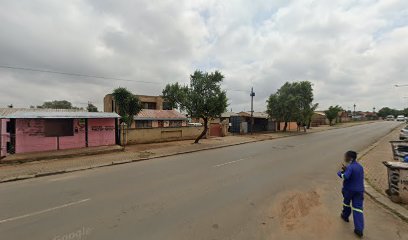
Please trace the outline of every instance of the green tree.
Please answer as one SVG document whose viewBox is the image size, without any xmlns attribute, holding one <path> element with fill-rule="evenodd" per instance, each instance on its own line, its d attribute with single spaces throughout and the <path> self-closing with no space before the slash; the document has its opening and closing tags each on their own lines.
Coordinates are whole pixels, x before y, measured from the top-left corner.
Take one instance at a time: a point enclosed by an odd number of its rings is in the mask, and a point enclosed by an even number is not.
<svg viewBox="0 0 408 240">
<path fill-rule="evenodd" d="M 377 115 L 380 117 L 385 118 L 389 115 L 393 115 L 395 117 L 400 114 L 400 111 L 395 109 L 392 109 L 388 107 L 384 107 L 379 110 Z"/>
<path fill-rule="evenodd" d="M 204 137 L 208 130 L 208 122 L 210 118 L 218 117 L 224 112 L 225 112 L 228 105 L 227 100 L 226 91 L 221 89 L 221 84 L 224 78 L 224 76 L 218 71 L 210 73 L 204 72 L 197 70 L 190 77 L 190 84 L 187 86 L 182 86 L 178 83 L 172 84 L 168 84 L 163 91 L 163 98 L 174 107 L 176 107 L 183 111 L 186 111 L 190 117 L 198 118 L 202 118 L 204 122 L 204 131 L 195 139 L 195 143 L 198 143 L 200 139 Z"/>
<path fill-rule="evenodd" d="M 324 111 L 327 118 L 328 118 L 330 126 L 333 125 L 332 123 L 334 119 L 336 119 L 338 117 L 338 113 L 344 110 L 339 106 L 337 105 L 335 106 L 330 106 L 328 110 Z"/>
<path fill-rule="evenodd" d="M 292 82 L 292 93 L 296 99 L 296 106 L 294 109 L 294 114 L 296 117 L 296 121 L 298 125 L 298 129 L 300 129 L 300 126 L 307 126 L 315 109 L 318 106 L 314 106 L 313 102 L 314 98 L 312 84 L 308 81 L 302 81 L 298 82 Z M 306 128 L 303 129 L 306 131 Z"/>
<path fill-rule="evenodd" d="M 138 114 L 142 109 L 142 107 L 141 103 L 138 98 L 125 88 L 121 87 L 114 89 L 113 93 L 112 94 L 116 104 L 118 108 L 118 113 L 121 117 L 121 121 L 126 123 L 130 128 L 134 120 L 134 116 Z"/>
<path fill-rule="evenodd" d="M 273 94 L 272 93 L 267 101 L 267 112 L 271 118 L 275 118 L 278 123 L 278 126 L 280 126 L 280 122 L 285 122 L 283 130 L 284 131 L 288 130 L 287 129 L 288 122 L 292 121 L 296 121 L 298 124 L 298 126 L 307 125 L 310 120 L 317 105 L 312 103 L 313 101 L 313 91 L 312 84 L 308 81 L 303 81 L 299 82 L 295 82 L 291 83 L 287 82 Z"/>
<path fill-rule="evenodd" d="M 181 86 L 178 82 L 174 84 L 167 84 L 164 90 L 163 91 L 163 96 L 167 105 L 167 107 L 171 108 L 175 108 L 179 109 L 181 106 L 183 100 L 186 99 L 186 94 L 188 90 L 188 88 L 183 86 Z"/>
<path fill-rule="evenodd" d="M 78 109 L 77 107 L 73 107 L 72 103 L 68 101 L 64 100 L 55 100 L 53 101 L 48 101 L 44 102 L 41 106 L 37 106 L 37 108 L 55 109 Z"/>
<path fill-rule="evenodd" d="M 90 112 L 98 112 L 98 110 L 96 106 L 89 102 L 87 107 L 87 111 Z"/>
</svg>

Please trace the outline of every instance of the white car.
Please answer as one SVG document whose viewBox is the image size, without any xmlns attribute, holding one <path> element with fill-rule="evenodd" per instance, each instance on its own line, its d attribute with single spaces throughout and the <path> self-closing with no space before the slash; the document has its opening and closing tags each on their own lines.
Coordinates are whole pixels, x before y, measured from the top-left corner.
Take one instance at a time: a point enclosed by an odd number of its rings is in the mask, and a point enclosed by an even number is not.
<svg viewBox="0 0 408 240">
<path fill-rule="evenodd" d="M 408 126 L 404 127 L 406 128 L 401 129 L 400 134 L 399 136 L 400 140 L 408 140 Z"/>
<path fill-rule="evenodd" d="M 387 121 L 394 121 L 395 120 L 393 115 L 389 115 L 384 119 Z"/>
<path fill-rule="evenodd" d="M 396 119 L 398 121 L 405 121 L 405 116 L 403 115 L 398 115 Z"/>
</svg>

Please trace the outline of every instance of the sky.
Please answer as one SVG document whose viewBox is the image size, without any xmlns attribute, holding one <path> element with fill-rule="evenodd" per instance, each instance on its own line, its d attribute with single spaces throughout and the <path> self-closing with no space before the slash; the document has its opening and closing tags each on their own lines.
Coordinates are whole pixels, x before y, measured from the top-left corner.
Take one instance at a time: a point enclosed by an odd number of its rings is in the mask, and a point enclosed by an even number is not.
<svg viewBox="0 0 408 240">
<path fill-rule="evenodd" d="M 408 1 L 402 0 L 239 0 L 74 0 L 66 1 L 44 0 L 2 0 L 0 10 L 0 66 L 18 67 L 105 77 L 114 79 L 104 79 L 19 70 L 0 67 L 0 108 L 12 103 L 16 107 L 26 107 L 40 105 L 45 101 L 65 99 L 83 108 L 90 101 L 102 109 L 103 97 L 117 87 L 125 87 L 136 94 L 159 95 L 166 84 L 178 82 L 187 84 L 192 73 L 197 69 L 209 72 L 219 70 L 225 77 L 222 87 L 227 90 L 229 109 L 236 112 L 250 110 L 250 89 L 253 85 L 256 95 L 254 101 L 255 111 L 265 111 L 266 99 L 286 82 L 309 80 L 313 83 L 315 99 L 321 110 L 335 104 L 351 110 L 356 103 L 357 110 L 371 111 L 385 106 L 396 108 L 408 107 L 408 87 L 396 88 L 394 84 L 408 84 Z"/>
</svg>

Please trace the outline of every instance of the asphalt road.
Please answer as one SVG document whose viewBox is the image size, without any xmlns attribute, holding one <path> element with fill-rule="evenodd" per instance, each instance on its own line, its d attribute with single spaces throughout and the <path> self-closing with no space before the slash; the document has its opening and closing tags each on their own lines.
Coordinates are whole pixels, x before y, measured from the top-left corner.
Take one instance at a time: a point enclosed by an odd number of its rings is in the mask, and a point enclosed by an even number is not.
<svg viewBox="0 0 408 240">
<path fill-rule="evenodd" d="M 353 226 L 340 221 L 339 215 L 341 208 L 341 183 L 336 174 L 345 151 L 351 149 L 361 151 L 391 130 L 398 123 L 390 122 L 381 122 L 310 134 L 193 153 L 116 166 L 4 184 L 0 184 L 0 240 L 91 239 L 147 239 L 151 240 L 172 239 L 179 240 L 218 239 L 353 239 Z M 408 226 L 366 198 L 366 239 L 408 239 Z"/>
</svg>

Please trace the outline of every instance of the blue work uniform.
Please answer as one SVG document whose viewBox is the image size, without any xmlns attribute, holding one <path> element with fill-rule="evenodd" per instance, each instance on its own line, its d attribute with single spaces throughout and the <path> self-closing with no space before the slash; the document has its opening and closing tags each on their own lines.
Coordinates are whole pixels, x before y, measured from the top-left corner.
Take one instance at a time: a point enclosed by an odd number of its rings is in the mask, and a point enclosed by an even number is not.
<svg viewBox="0 0 408 240">
<path fill-rule="evenodd" d="M 342 215 L 346 220 L 350 215 L 353 211 L 353 217 L 355 229 L 362 233 L 364 228 L 363 204 L 364 196 L 364 171 L 362 166 L 355 160 L 353 160 L 350 165 L 346 167 L 345 171 L 340 171 L 336 174 L 343 179 L 343 187 L 342 192 L 344 200 L 343 201 L 343 210 Z"/>
</svg>

